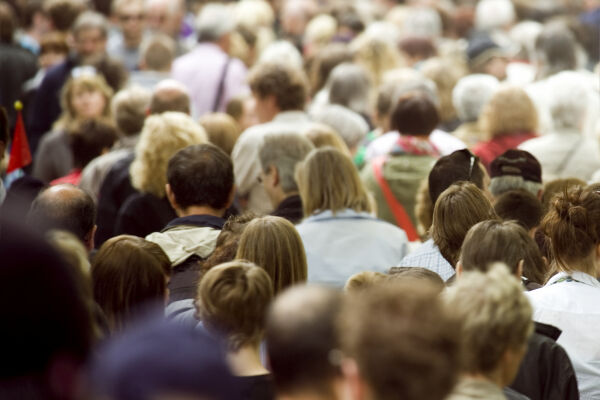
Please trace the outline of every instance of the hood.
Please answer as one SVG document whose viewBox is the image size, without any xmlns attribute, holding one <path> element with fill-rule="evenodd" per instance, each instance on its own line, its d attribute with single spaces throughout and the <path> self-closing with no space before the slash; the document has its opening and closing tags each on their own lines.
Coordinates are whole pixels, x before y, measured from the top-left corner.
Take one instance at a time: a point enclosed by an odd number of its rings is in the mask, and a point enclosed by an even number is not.
<svg viewBox="0 0 600 400">
<path fill-rule="evenodd" d="M 192 255 L 196 255 L 203 259 L 207 258 L 215 250 L 216 241 L 220 231 L 211 227 L 198 227 L 181 225 L 171 228 L 163 232 L 156 232 L 147 236 L 146 239 L 159 245 L 167 255 L 171 263 L 172 267 L 179 265 Z"/>
</svg>

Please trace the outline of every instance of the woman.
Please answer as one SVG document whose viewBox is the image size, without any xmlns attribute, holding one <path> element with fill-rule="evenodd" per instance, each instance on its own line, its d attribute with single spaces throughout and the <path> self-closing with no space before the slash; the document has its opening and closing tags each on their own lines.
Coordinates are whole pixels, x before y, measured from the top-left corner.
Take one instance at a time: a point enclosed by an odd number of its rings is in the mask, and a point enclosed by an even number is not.
<svg viewBox="0 0 600 400">
<path fill-rule="evenodd" d="M 274 216 L 265 216 L 251 221 L 244 229 L 240 238 L 236 258 L 250 261 L 266 270 L 273 282 L 273 290 L 276 295 L 286 288 L 293 285 L 306 282 L 307 276 L 307 264 L 305 252 L 302 241 L 295 228 L 289 221 L 283 218 Z"/>
<path fill-rule="evenodd" d="M 79 122 L 104 117 L 110 117 L 110 102 L 113 92 L 101 75 L 84 73 L 78 76 L 72 77 L 64 86 L 61 97 L 62 114 L 53 126 L 53 130 L 45 134 L 41 139 L 35 155 L 33 171 L 33 176 L 47 183 L 70 173 L 73 168 L 73 158 L 70 145 L 70 133 Z"/>
<path fill-rule="evenodd" d="M 399 262 L 407 252 L 407 238 L 404 231 L 393 225 L 373 217 L 371 200 L 359 178 L 358 173 L 350 158 L 338 150 L 328 147 L 324 147 L 312 151 L 304 161 L 297 166 L 296 177 L 306 219 L 296 226 L 306 250 L 308 265 L 308 281 L 312 283 L 321 283 L 339 287 L 343 287 L 348 278 L 354 274 L 366 270 L 382 273 Z"/>
<path fill-rule="evenodd" d="M 573 364 L 577 378 L 581 399 L 594 399 L 600 397 L 600 343 L 597 338 L 600 327 L 600 312 L 598 308 L 600 301 L 600 283 L 597 279 L 600 275 L 600 193 L 590 188 L 575 187 L 554 197 L 549 210 L 542 222 L 541 229 L 549 240 L 553 259 L 552 264 L 559 272 L 549 279 L 544 287 L 527 293 L 534 310 L 533 319 L 537 322 L 554 325 L 563 331 L 557 342 L 565 348 Z"/>
</svg>

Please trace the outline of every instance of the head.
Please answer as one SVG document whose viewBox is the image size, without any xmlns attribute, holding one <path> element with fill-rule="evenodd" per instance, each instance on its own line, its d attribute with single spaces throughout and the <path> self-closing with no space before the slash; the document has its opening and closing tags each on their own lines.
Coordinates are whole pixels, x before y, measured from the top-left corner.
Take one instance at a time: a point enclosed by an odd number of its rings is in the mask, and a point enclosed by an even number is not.
<svg viewBox="0 0 600 400">
<path fill-rule="evenodd" d="M 589 83 L 586 78 L 574 71 L 563 71 L 548 78 L 548 93 L 553 93 L 548 99 L 548 108 L 552 119 L 554 130 L 566 130 L 582 132 L 584 127 L 584 123 L 589 112 L 590 96 L 593 91 L 590 91 Z"/>
<path fill-rule="evenodd" d="M 504 30 L 510 28 L 516 19 L 516 13 L 513 3 L 509 0 L 483 0 L 477 3 L 475 18 L 475 25 L 477 29 L 484 31 Z"/>
<path fill-rule="evenodd" d="M 520 279 L 523 275 L 530 281 L 541 284 L 545 283 L 546 266 L 541 254 L 535 242 L 524 228 L 513 221 L 487 220 L 478 223 L 469 230 L 462 245 L 460 260 L 457 266 L 457 273 L 460 277 L 463 272 L 476 271 L 486 272 L 496 263 L 502 263 L 507 266 L 511 274 Z"/>
<path fill-rule="evenodd" d="M 181 26 L 185 12 L 185 2 L 182 0 L 145 0 L 145 11 L 147 26 L 154 32 L 161 32 L 174 38 L 178 37 L 181 30 Z"/>
<path fill-rule="evenodd" d="M 494 76 L 483 74 L 471 74 L 460 79 L 457 83 L 452 92 L 452 102 L 459 118 L 463 122 L 476 122 L 484 106 L 491 97 L 499 85 L 498 79 Z"/>
<path fill-rule="evenodd" d="M 489 138 L 506 135 L 511 135 L 521 133 L 536 133 L 538 126 L 538 118 L 537 111 L 532 101 L 525 91 L 519 87 L 507 86 L 499 88 L 492 96 L 483 109 L 480 122 L 483 129 Z"/>
<path fill-rule="evenodd" d="M 157 33 L 142 41 L 140 48 L 140 68 L 143 70 L 162 72 L 169 72 L 173 61 L 176 55 L 176 42 L 168 35 Z"/>
<path fill-rule="evenodd" d="M 71 77 L 64 85 L 61 94 L 61 106 L 63 111 L 59 119 L 56 121 L 55 126 L 65 128 L 70 124 L 78 120 L 84 120 L 102 117 L 110 117 L 110 104 L 113 92 L 101 75 L 97 74 L 83 74 Z"/>
<path fill-rule="evenodd" d="M 126 328 L 134 319 L 142 317 L 146 311 L 145 307 L 162 306 L 168 297 L 167 283 L 171 272 L 171 264 L 166 254 L 157 244 L 135 236 L 127 235 L 120 235 L 110 239 L 103 244 L 93 258 L 91 270 L 94 298 L 105 314 L 111 331 L 120 331 Z"/>
<path fill-rule="evenodd" d="M 234 22 L 231 16 L 232 12 L 231 8 L 224 4 L 220 4 L 215 2 L 216 3 L 209 3 L 203 6 L 195 22 L 198 39 L 199 42 L 217 42 L 234 30 Z"/>
<path fill-rule="evenodd" d="M 167 168 L 167 178 L 166 193 L 171 204 L 176 211 L 183 216 L 188 214 L 190 207 L 203 207 L 210 210 L 216 215 L 222 216 L 233 201 L 234 193 L 234 182 L 233 165 L 229 156 L 215 145 L 206 143 L 186 147 L 180 150 L 169 160 Z"/>
<path fill-rule="evenodd" d="M 109 151 L 118 138 L 117 130 L 111 122 L 94 119 L 80 122 L 73 129 L 69 130 L 69 140 L 73 157 L 73 167 L 82 169 L 91 161 L 95 158 Z"/>
<path fill-rule="evenodd" d="M 487 74 L 495 77 L 501 81 L 506 79 L 507 73 L 506 69 L 509 61 L 506 51 L 495 42 L 485 33 L 473 36 L 469 41 L 466 52 L 469 68 L 471 73 L 482 74 Z"/>
<path fill-rule="evenodd" d="M 369 75 L 371 82 L 377 86 L 383 83 L 383 77 L 386 72 L 401 66 L 401 59 L 398 51 L 390 40 L 386 38 L 377 37 L 363 33 L 354 39 L 350 44 L 350 48 L 354 54 L 354 58 L 357 63 L 365 68 Z"/>
<path fill-rule="evenodd" d="M 380 272 L 368 271 L 361 271 L 349 277 L 344 286 L 344 291 L 351 293 L 368 288 L 381 283 L 388 279 L 388 275 Z"/>
<path fill-rule="evenodd" d="M 190 115 L 190 97 L 188 89 L 184 85 L 177 81 L 171 79 L 167 79 L 158 83 L 154 88 L 151 99 L 149 112 L 152 114 L 160 114 L 169 111 L 174 111 Z"/>
<path fill-rule="evenodd" d="M 502 264 L 497 264 L 486 273 L 475 271 L 463 274 L 444 296 L 447 305 L 462 322 L 462 327 L 457 335 L 461 340 L 464 353 L 464 363 L 463 368 L 465 373 L 482 375 L 501 382 L 501 387 L 511 384 L 517 373 L 521 361 L 527 349 L 527 341 L 533 330 L 532 309 L 528 299 L 524 294 L 519 280 Z"/>
<path fill-rule="evenodd" d="M 359 145 L 369 131 L 369 127 L 364 118 L 359 114 L 341 105 L 334 104 L 321 107 L 314 113 L 314 121 L 327 125 L 335 130 L 344 141 L 351 154 L 355 153 Z"/>
<path fill-rule="evenodd" d="M 230 155 L 237 139 L 241 133 L 240 127 L 239 126 L 233 117 L 225 113 L 209 113 L 201 117 L 199 121 L 200 125 L 204 128 L 208 136 L 210 142 L 222 149 L 226 154 Z"/>
<path fill-rule="evenodd" d="M 167 182 L 167 168 L 169 160 L 177 151 L 186 147 L 207 142 L 207 137 L 203 128 L 187 115 L 179 112 L 166 112 L 161 114 L 148 117 L 145 122 L 141 135 L 135 150 L 135 158 L 130 168 L 131 181 L 134 188 L 144 193 L 149 193 L 161 198 L 165 196 L 165 186 Z"/>
<path fill-rule="evenodd" d="M 37 231 L 44 233 L 50 230 L 57 229 L 64 230 L 73 233 L 90 251 L 93 247 L 95 230 L 96 206 L 91 196 L 84 191 L 72 185 L 65 184 L 53 186 L 41 192 L 32 203 L 30 210 L 27 216 L 27 224 L 32 227 L 35 227 Z"/>
<path fill-rule="evenodd" d="M 104 55 L 106 50 L 106 46 L 109 28 L 107 19 L 102 14 L 91 11 L 85 11 L 79 15 L 73 24 L 71 31 L 74 47 L 79 57 L 86 63 L 96 59 Z"/>
<path fill-rule="evenodd" d="M 343 63 L 336 66 L 330 73 L 326 86 L 329 91 L 329 103 L 344 106 L 357 113 L 365 115 L 369 115 L 371 110 L 370 101 L 370 92 L 371 86 L 370 79 L 365 70 L 359 65 L 352 63 Z"/>
<path fill-rule="evenodd" d="M 307 266 L 306 257 L 302 241 L 294 226 L 284 218 L 272 216 L 267 216 L 253 219 L 242 232 L 236 258 L 250 261 L 263 268 L 269 275 L 272 281 L 275 296 L 287 287 L 306 282 L 307 276 Z"/>
<path fill-rule="evenodd" d="M 43 5 L 44 11 L 49 18 L 53 28 L 62 33 L 68 33 L 71 29 L 78 16 L 88 8 L 85 2 L 81 0 L 46 0 Z"/>
<path fill-rule="evenodd" d="M 0 4 L 0 43 L 5 44 L 12 44 L 13 40 L 13 36 L 15 31 L 17 27 L 17 20 L 16 16 L 13 11 L 12 7 L 8 3 L 4 2 Z"/>
<path fill-rule="evenodd" d="M 273 63 L 284 63 L 291 68 L 298 70 L 303 70 L 304 62 L 302 55 L 298 49 L 289 40 L 277 40 L 265 46 L 261 52 L 257 62 L 258 64 Z"/>
<path fill-rule="evenodd" d="M 145 18 L 144 9 L 144 0 L 138 0 L 130 1 L 128 0 L 116 0 L 112 2 L 112 13 L 118 24 L 126 43 L 139 44 L 143 35 Z"/>
<path fill-rule="evenodd" d="M 401 398 L 406 400 L 421 399 L 444 399 L 456 382 L 457 372 L 456 366 L 460 361 L 459 338 L 457 334 L 459 327 L 457 322 L 443 306 L 436 289 L 426 284 L 416 285 L 412 282 L 390 281 L 349 295 L 344 301 L 338 331 L 341 336 L 342 348 L 347 359 L 343 360 L 342 367 L 351 398 L 356 400 L 370 398 L 384 400 Z M 404 373 L 398 374 L 399 369 Z"/>
<path fill-rule="evenodd" d="M 525 190 L 534 196 L 540 198 L 542 193 L 542 172 L 540 163 L 532 154 L 524 150 L 510 149 L 492 161 L 490 168 L 491 172 L 490 191 L 494 197 L 498 197 L 507 191 L 516 190 Z"/>
<path fill-rule="evenodd" d="M 324 47 L 329 43 L 330 43 L 336 34 L 338 29 L 338 24 L 336 19 L 332 15 L 324 14 L 319 14 L 311 19 L 307 25 L 303 39 L 303 46 L 305 54 L 312 55 L 319 49 Z"/>
<path fill-rule="evenodd" d="M 359 212 L 371 210 L 369 198 L 365 188 L 351 159 L 345 154 L 333 148 L 324 147 L 311 151 L 304 161 L 298 164 L 295 175 L 299 190 L 303 203 L 304 215 L 308 216 L 321 211 L 330 210 L 334 213 L 349 208 Z M 322 173 L 328 171 L 327 175 Z"/>
<path fill-rule="evenodd" d="M 278 296 L 268 312 L 265 336 L 269 362 L 278 394 L 285 395 L 315 394 L 324 398 L 334 398 L 335 386 L 341 379 L 341 371 L 338 365 L 332 362 L 332 355 L 339 347 L 339 340 L 336 330 L 335 322 L 338 318 L 342 302 L 342 294 L 337 289 L 315 286 L 299 286 L 288 290 Z"/>
<path fill-rule="evenodd" d="M 595 190 L 579 186 L 563 191 L 552 198 L 548 212 L 542 220 L 541 229 L 550 240 L 550 244 L 553 261 L 558 269 L 566 272 L 581 271 L 600 278 L 600 193 Z"/>
<path fill-rule="evenodd" d="M 324 87 L 329 77 L 332 70 L 337 66 L 343 63 L 352 61 L 352 54 L 345 43 L 331 43 L 319 50 L 315 55 L 311 65 L 311 71 L 310 75 L 311 79 L 311 93 L 315 94 Z"/>
<path fill-rule="evenodd" d="M 134 136 L 141 132 L 146 117 L 146 113 L 150 104 L 151 94 L 148 90 L 141 87 L 137 87 L 133 86 L 122 90 L 116 93 L 111 102 L 111 112 L 119 132 L 125 136 Z"/>
<path fill-rule="evenodd" d="M 505 220 L 514 220 L 529 232 L 533 232 L 540 224 L 543 214 L 543 210 L 541 202 L 538 197 L 525 190 L 512 190 L 504 193 L 496 198 L 494 202 L 494 208 L 499 217 Z"/>
<path fill-rule="evenodd" d="M 320 123 L 312 123 L 308 130 L 304 132 L 304 135 L 311 141 L 315 148 L 318 148 L 327 146 L 335 148 L 345 154 L 351 156 L 350 152 L 347 145 L 338 133 L 334 129 L 327 125 Z"/>
<path fill-rule="evenodd" d="M 436 56 L 437 54 L 436 44 L 431 38 L 419 36 L 407 36 L 400 41 L 399 48 L 402 53 L 407 60 L 408 65 L 412 67 L 416 66 L 419 63 Z"/>
<path fill-rule="evenodd" d="M 575 37 L 567 27 L 560 24 L 548 24 L 537 37 L 535 41 L 535 58 L 538 68 L 538 74 L 539 78 L 546 78 L 559 72 L 577 69 L 577 55 L 576 57 L 577 43 Z"/>
<path fill-rule="evenodd" d="M 567 191 L 576 186 L 586 187 L 586 182 L 577 178 L 565 178 L 563 179 L 558 179 L 547 182 L 544 184 L 543 191 L 541 199 L 544 211 L 544 214 L 546 214 L 550 208 L 554 197 L 560 193 L 563 193 Z"/>
<path fill-rule="evenodd" d="M 272 134 L 265 136 L 262 147 L 259 152 L 259 157 L 262 168 L 262 174 L 261 179 L 267 193 L 272 203 L 275 207 L 288 196 L 298 193 L 298 187 L 294 177 L 296 165 L 303 160 L 314 147 L 308 138 L 298 133 L 291 133 Z"/>
<path fill-rule="evenodd" d="M 438 293 L 442 293 L 446 286 L 444 281 L 440 276 L 440 275 L 428 269 L 421 267 L 392 267 L 388 272 L 388 279 L 401 281 L 412 282 L 416 285 L 426 283 L 430 284 L 433 288 L 437 289 Z"/>
<path fill-rule="evenodd" d="M 403 94 L 398 99 L 392 110 L 390 118 L 390 127 L 404 135 L 427 136 L 433 131 L 440 122 L 440 118 L 438 110 L 435 104 L 426 93 L 416 91 Z"/>
<path fill-rule="evenodd" d="M 456 111 L 453 105 L 452 98 L 452 93 L 455 86 L 460 79 L 466 75 L 465 66 L 461 63 L 455 61 L 451 59 L 433 58 L 426 61 L 420 69 L 425 77 L 430 79 L 435 83 L 437 90 L 437 97 L 439 101 L 439 113 L 441 122 L 452 122 L 457 118 Z"/>
<path fill-rule="evenodd" d="M 271 279 L 265 270 L 250 262 L 242 260 L 235 260 L 215 267 L 209 270 L 199 282 L 195 305 L 198 317 L 209 331 L 224 338 L 231 352 L 236 352 L 245 347 L 257 348 L 262 340 L 264 335 L 266 314 L 274 295 Z"/>
<path fill-rule="evenodd" d="M 260 122 L 268 122 L 278 113 L 282 111 L 303 110 L 305 105 L 307 94 L 307 81 L 303 72 L 292 67 L 284 63 L 266 63 L 256 65 L 250 72 L 248 79 L 251 90 L 256 101 L 256 112 Z"/>
<path fill-rule="evenodd" d="M 66 36 L 64 34 L 57 32 L 48 32 L 40 41 L 40 52 L 38 60 L 41 68 L 48 68 L 57 64 L 65 60 L 69 52 Z"/>
<path fill-rule="evenodd" d="M 489 200 L 477 186 L 469 182 L 459 182 L 452 185 L 441 194 L 434 207 L 433 222 L 431 229 L 431 236 L 446 260 L 454 267 L 457 263 L 464 238 L 471 227 L 481 221 L 498 218 Z"/>
</svg>

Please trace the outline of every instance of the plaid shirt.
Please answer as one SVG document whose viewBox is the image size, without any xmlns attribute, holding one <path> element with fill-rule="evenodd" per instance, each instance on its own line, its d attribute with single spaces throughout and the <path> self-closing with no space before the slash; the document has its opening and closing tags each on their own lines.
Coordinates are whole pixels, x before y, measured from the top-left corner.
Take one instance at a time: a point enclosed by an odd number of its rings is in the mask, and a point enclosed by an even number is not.
<svg viewBox="0 0 600 400">
<path fill-rule="evenodd" d="M 445 282 L 455 274 L 455 270 L 447 260 L 443 257 L 433 239 L 429 239 L 414 251 L 403 258 L 398 266 L 405 267 L 422 267 L 437 273 Z"/>
</svg>

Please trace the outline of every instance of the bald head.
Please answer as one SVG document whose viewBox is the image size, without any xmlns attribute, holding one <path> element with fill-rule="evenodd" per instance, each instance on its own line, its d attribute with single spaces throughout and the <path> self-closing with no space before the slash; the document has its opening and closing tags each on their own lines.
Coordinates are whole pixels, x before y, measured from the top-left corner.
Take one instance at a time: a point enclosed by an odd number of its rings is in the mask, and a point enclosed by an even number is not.
<svg viewBox="0 0 600 400">
<path fill-rule="evenodd" d="M 171 79 L 166 79 L 157 84 L 153 92 L 150 105 L 150 114 L 158 114 L 169 111 L 176 111 L 190 115 L 190 97 L 187 88 L 179 82 Z"/>
<path fill-rule="evenodd" d="M 27 224 L 42 233 L 55 229 L 71 232 L 89 247 L 93 240 L 93 234 L 95 226 L 96 211 L 96 207 L 91 196 L 81 189 L 75 186 L 68 184 L 53 186 L 41 192 L 34 201 L 27 216 Z"/>
<path fill-rule="evenodd" d="M 335 325 L 341 303 L 342 295 L 340 291 L 329 288 L 314 286 L 299 286 L 286 291 L 276 299 L 268 315 L 266 330 L 266 340 L 269 359 L 278 393 L 290 395 L 301 393 L 313 393 L 327 397 L 332 391 L 332 381 L 341 376 L 338 366 L 331 363 L 331 352 L 339 347 Z"/>
</svg>

